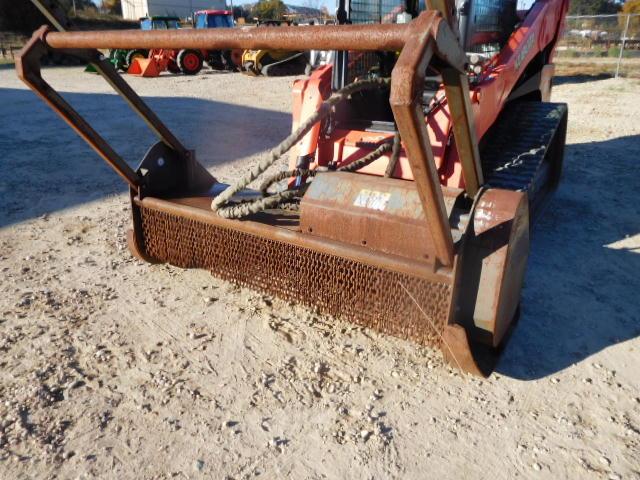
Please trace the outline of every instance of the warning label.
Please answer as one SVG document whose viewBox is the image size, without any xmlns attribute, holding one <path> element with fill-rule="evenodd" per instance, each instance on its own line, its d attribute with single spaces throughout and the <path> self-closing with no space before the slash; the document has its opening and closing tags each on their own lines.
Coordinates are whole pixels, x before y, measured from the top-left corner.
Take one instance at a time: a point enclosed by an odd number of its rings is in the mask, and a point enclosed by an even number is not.
<svg viewBox="0 0 640 480">
<path fill-rule="evenodd" d="M 380 211 L 384 211 L 390 198 L 391 194 L 384 192 L 372 191 L 367 189 L 363 189 L 358 194 L 353 204 L 354 206 L 366 208 Z"/>
</svg>

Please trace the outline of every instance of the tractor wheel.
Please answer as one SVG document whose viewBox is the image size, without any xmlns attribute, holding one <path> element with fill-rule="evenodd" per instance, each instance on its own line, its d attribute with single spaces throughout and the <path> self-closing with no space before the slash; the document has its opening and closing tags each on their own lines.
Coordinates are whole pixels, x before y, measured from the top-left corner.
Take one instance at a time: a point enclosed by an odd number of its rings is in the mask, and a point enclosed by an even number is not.
<svg viewBox="0 0 640 480">
<path fill-rule="evenodd" d="M 202 55 L 199 51 L 195 50 L 181 50 L 177 57 L 177 64 L 183 74 L 188 75 L 194 75 L 198 73 L 202 68 L 204 59 Z"/>
<path fill-rule="evenodd" d="M 147 58 L 148 52 L 144 50 L 136 49 L 135 50 L 131 50 L 126 54 L 125 59 L 125 64 L 123 65 L 124 71 L 128 70 L 128 69 L 136 58 Z"/>
</svg>

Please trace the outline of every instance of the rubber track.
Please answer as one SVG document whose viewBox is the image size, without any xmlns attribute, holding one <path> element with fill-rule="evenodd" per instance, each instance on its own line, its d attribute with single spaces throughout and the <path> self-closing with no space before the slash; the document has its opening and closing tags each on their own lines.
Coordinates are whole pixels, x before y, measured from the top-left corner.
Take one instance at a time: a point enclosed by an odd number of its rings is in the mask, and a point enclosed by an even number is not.
<svg viewBox="0 0 640 480">
<path fill-rule="evenodd" d="M 481 160 L 485 182 L 492 187 L 520 191 L 531 191 L 536 174 L 545 157 L 550 143 L 567 109 L 566 104 L 534 102 L 515 102 L 505 108 L 498 120 L 481 140 Z"/>
</svg>

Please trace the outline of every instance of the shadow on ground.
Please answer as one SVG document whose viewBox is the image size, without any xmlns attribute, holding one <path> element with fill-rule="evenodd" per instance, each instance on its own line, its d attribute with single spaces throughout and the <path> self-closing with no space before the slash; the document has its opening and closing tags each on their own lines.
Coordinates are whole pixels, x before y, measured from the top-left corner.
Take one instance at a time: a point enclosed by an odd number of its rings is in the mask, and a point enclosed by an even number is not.
<svg viewBox="0 0 640 480">
<path fill-rule="evenodd" d="M 0 227 L 97 199 L 126 191 L 125 184 L 87 144 L 32 92 L 27 90 L 0 88 L 0 172 Z M 194 98 L 174 97 L 147 97 L 144 98 L 187 148 L 196 150 L 198 160 L 215 174 L 215 166 L 231 162 L 256 154 L 269 148 L 290 133 L 291 123 L 290 115 L 282 112 Z M 133 168 L 137 165 L 147 150 L 157 139 L 142 122 L 117 95 L 104 94 L 63 93 L 64 98 L 68 100 Z"/>
<path fill-rule="evenodd" d="M 533 231 L 532 246 L 523 298 L 522 317 L 498 365 L 497 372 L 521 379 L 535 379 L 558 372 L 607 348 L 640 335 L 640 280 L 640 205 L 634 197 L 640 186 L 640 179 L 630 172 L 637 171 L 637 160 L 640 156 L 640 135 L 597 142 L 567 145 L 563 180 L 558 191 Z"/>
<path fill-rule="evenodd" d="M 553 85 L 575 84 L 579 84 L 583 83 L 604 80 L 611 79 L 615 75 L 608 73 L 602 73 L 600 74 L 595 74 L 591 75 L 587 74 L 565 75 L 553 76 Z"/>
</svg>

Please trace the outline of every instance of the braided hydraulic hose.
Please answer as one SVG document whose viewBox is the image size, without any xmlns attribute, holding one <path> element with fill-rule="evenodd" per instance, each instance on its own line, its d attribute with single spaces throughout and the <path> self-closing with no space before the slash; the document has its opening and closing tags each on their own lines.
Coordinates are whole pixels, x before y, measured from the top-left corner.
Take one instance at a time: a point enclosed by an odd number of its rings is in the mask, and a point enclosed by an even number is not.
<svg viewBox="0 0 640 480">
<path fill-rule="evenodd" d="M 316 123 L 328 116 L 334 106 L 346 99 L 352 94 L 364 90 L 384 87 L 390 85 L 390 78 L 371 78 L 354 82 L 335 92 L 321 104 L 317 111 L 309 117 L 291 134 L 270 151 L 268 157 L 260 162 L 244 177 L 234 185 L 230 186 L 219 195 L 212 200 L 211 208 L 224 218 L 240 218 L 270 208 L 277 206 L 279 202 L 293 199 L 298 192 L 296 190 L 280 192 L 268 197 L 235 205 L 227 205 L 234 195 L 245 188 L 262 174 L 306 135 Z"/>
<path fill-rule="evenodd" d="M 396 132 L 393 139 L 392 153 L 391 154 L 390 160 L 385 171 L 385 177 L 391 177 L 394 172 L 399 159 L 400 150 L 401 146 L 401 139 L 399 133 L 400 132 Z"/>
<path fill-rule="evenodd" d="M 385 143 L 383 143 L 377 148 L 363 157 L 355 161 L 348 164 L 337 169 L 339 171 L 353 172 L 363 168 L 379 158 L 386 153 L 392 150 L 392 145 L 389 141 L 385 141 Z"/>
<path fill-rule="evenodd" d="M 269 177 L 260 185 L 259 189 L 263 196 L 267 196 L 268 194 L 267 190 L 271 185 L 280 181 L 288 178 L 302 176 L 307 177 L 311 177 L 316 176 L 317 170 L 300 169 L 295 169 L 291 170 L 288 170 L 276 172 L 276 173 Z"/>
</svg>

